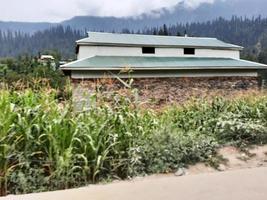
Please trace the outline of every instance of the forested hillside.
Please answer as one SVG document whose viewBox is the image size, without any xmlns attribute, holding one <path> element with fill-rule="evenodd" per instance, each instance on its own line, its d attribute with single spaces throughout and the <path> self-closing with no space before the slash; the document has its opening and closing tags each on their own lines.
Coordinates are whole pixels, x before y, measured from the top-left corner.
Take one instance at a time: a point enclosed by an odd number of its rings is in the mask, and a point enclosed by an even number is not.
<svg viewBox="0 0 267 200">
<path fill-rule="evenodd" d="M 7 31 L 9 32 L 4 32 L 0 30 L 0 57 L 14 57 L 25 54 L 32 55 L 37 55 L 40 53 L 45 53 L 51 51 L 58 53 L 66 59 L 70 58 L 74 58 L 75 52 L 75 42 L 76 40 L 85 36 L 85 31 L 74 30 L 69 27 L 57 26 L 43 31 L 39 31 L 32 35 L 28 34 L 24 34 L 20 32 L 15 32 Z"/>
<path fill-rule="evenodd" d="M 178 35 L 183 36 L 185 32 L 190 36 L 200 36 L 215 37 L 225 41 L 246 47 L 242 55 L 252 60 L 258 60 L 267 64 L 267 19 L 259 17 L 250 19 L 234 17 L 230 20 L 228 20 L 221 18 L 211 21 L 201 23 L 179 24 L 169 26 L 165 25 L 158 27 L 148 28 L 141 30 L 135 31 L 127 29 L 124 29 L 120 32 L 129 33 L 149 34 L 172 35 Z M 69 27 L 57 26 L 46 30 L 37 32 L 33 35 L 25 34 L 18 32 L 0 32 L 0 57 L 12 57 L 24 54 L 35 55 L 49 51 L 55 51 L 62 55 L 64 59 L 75 58 L 75 41 L 86 36 L 86 30 L 74 30 Z"/>
</svg>

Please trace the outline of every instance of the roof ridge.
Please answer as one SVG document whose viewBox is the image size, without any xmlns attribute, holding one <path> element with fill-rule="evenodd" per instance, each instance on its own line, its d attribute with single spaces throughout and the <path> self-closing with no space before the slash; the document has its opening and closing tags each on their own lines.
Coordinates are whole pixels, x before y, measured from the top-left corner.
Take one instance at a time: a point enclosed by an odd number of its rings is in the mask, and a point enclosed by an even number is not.
<svg viewBox="0 0 267 200">
<path fill-rule="evenodd" d="M 126 33 L 116 33 L 106 32 L 102 32 L 88 31 L 87 33 L 89 36 L 90 38 L 90 34 L 104 34 L 117 35 L 138 36 L 148 36 L 152 37 L 150 36 L 157 37 L 168 37 L 183 38 L 189 38 L 204 39 L 213 39 L 221 41 L 217 38 L 213 37 L 204 37 L 188 36 L 182 36 L 166 35 L 152 35 L 146 34 Z"/>
</svg>

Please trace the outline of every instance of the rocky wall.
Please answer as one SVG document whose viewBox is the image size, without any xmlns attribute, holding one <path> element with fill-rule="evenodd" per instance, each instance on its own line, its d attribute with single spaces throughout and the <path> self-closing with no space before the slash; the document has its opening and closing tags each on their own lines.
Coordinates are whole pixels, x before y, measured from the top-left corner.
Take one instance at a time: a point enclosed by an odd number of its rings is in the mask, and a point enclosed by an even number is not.
<svg viewBox="0 0 267 200">
<path fill-rule="evenodd" d="M 114 91 L 127 95 L 128 87 L 126 86 L 131 86 L 131 89 L 137 89 L 138 99 L 144 103 L 158 105 L 175 103 L 181 103 L 193 98 L 205 98 L 213 96 L 232 96 L 252 90 L 258 90 L 259 86 L 257 77 L 219 77 L 217 78 L 148 78 L 129 80 L 102 79 L 100 80 L 73 80 L 74 89 L 73 91 L 74 101 L 78 102 L 82 100 L 87 105 L 91 103 L 88 100 L 88 95 L 98 92 L 98 98 L 100 98 L 110 94 Z"/>
</svg>

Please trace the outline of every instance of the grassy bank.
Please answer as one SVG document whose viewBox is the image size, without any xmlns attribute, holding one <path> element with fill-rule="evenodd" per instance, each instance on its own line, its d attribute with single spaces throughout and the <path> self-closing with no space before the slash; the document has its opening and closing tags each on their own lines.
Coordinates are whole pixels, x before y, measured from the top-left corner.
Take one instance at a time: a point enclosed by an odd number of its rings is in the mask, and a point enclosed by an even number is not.
<svg viewBox="0 0 267 200">
<path fill-rule="evenodd" d="M 93 107 L 85 112 L 73 113 L 71 102 L 58 102 L 54 90 L 44 90 L 39 93 L 28 89 L 23 92 L 0 90 L 0 172 L 1 194 L 38 192 L 43 191 L 70 188 L 97 182 L 104 180 L 121 179 L 144 174 L 172 172 L 182 167 L 199 162 L 213 163 L 213 159 L 219 146 L 229 144 L 244 148 L 251 144 L 267 144 L 267 96 L 262 94 L 257 96 L 251 95 L 230 100 L 219 98 L 210 100 L 192 101 L 182 106 L 167 108 L 160 111 L 155 111 L 148 109 L 141 109 L 138 103 L 132 103 L 130 99 L 114 94 L 113 101 L 108 103 L 102 102 L 97 107 Z"/>
</svg>

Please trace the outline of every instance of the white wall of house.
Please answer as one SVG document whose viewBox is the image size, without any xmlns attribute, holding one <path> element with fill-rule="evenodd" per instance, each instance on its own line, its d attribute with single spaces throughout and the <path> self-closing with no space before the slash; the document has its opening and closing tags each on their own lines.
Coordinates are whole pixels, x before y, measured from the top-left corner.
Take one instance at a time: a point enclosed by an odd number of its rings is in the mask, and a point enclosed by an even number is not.
<svg viewBox="0 0 267 200">
<path fill-rule="evenodd" d="M 77 58 L 80 59 L 81 59 L 98 55 L 101 56 L 137 56 L 142 55 L 142 48 L 134 47 L 118 47 L 92 46 L 80 46 L 79 53 Z"/>
<path fill-rule="evenodd" d="M 168 78 L 173 77 L 171 78 L 191 77 L 255 77 L 259 76 L 255 69 L 254 73 L 253 71 L 248 72 L 244 71 L 218 72 L 190 72 L 185 70 L 185 71 L 176 72 L 170 71 L 168 72 L 155 74 L 155 71 L 151 72 L 145 72 L 141 74 L 136 74 L 135 73 L 134 78 L 152 78 L 156 77 L 161 78 Z M 107 72 L 103 73 L 99 72 L 83 71 L 72 71 L 71 74 L 71 78 L 74 79 L 88 79 L 97 78 L 112 77 L 112 75 L 111 74 Z M 121 78 L 129 78 L 129 75 L 125 74 L 117 74 L 116 76 L 120 77 Z"/>
<path fill-rule="evenodd" d="M 207 49 L 196 49 L 196 56 L 201 57 L 218 57 L 229 58 L 240 59 L 240 51 L 236 50 L 223 50 Z"/>
<path fill-rule="evenodd" d="M 86 58 L 98 55 L 101 56 L 152 56 L 173 57 L 190 57 L 194 56 L 199 57 L 215 57 L 230 58 L 239 59 L 240 57 L 240 52 L 237 50 L 227 50 L 205 49 L 195 49 L 195 55 L 184 55 L 184 49 L 182 48 L 155 48 L 155 54 L 142 54 L 142 48 L 140 47 L 122 47 L 100 46 L 80 46 L 79 53 L 77 58 L 80 59 Z"/>
</svg>

